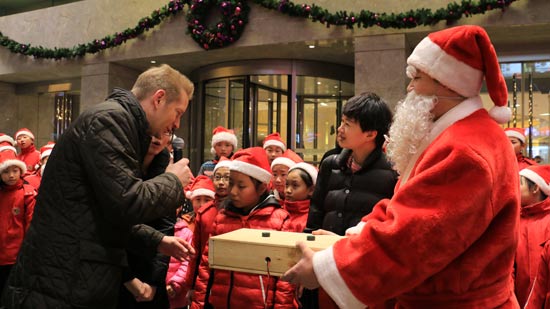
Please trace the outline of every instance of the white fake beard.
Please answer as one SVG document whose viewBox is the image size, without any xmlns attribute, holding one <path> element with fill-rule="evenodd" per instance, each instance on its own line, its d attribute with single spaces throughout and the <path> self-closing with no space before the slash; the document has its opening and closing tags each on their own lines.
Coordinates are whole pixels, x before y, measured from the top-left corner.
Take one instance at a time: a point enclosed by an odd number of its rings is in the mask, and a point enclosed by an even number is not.
<svg viewBox="0 0 550 309">
<path fill-rule="evenodd" d="M 400 174 L 404 172 L 413 156 L 417 153 L 419 147 L 427 138 L 433 126 L 433 120 L 434 116 L 431 112 L 436 104 L 437 100 L 436 96 L 424 96 L 416 94 L 414 91 L 410 91 L 404 100 L 400 101 L 397 106 L 393 122 L 389 130 L 389 134 L 390 138 L 386 149 L 388 158 L 393 164 L 394 169 Z"/>
</svg>

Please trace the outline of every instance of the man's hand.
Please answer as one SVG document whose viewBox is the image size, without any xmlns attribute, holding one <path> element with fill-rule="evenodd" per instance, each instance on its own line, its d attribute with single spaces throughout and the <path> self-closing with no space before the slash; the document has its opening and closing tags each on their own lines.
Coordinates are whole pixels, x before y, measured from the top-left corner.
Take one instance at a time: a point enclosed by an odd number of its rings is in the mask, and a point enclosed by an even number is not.
<svg viewBox="0 0 550 309">
<path fill-rule="evenodd" d="M 192 173 L 189 167 L 188 168 L 189 160 L 185 158 L 182 158 L 182 159 L 175 163 L 170 163 L 167 167 L 165 171 L 167 173 L 172 173 L 176 175 L 180 181 L 183 187 L 187 186 L 190 182 L 191 176 L 192 178 Z"/>
<path fill-rule="evenodd" d="M 314 251 L 307 247 L 305 243 L 301 241 L 297 242 L 297 246 L 302 253 L 302 257 L 299 262 L 286 272 L 282 275 L 281 279 L 288 282 L 292 284 L 300 285 L 306 288 L 310 289 L 314 289 L 320 286 L 313 269 L 313 259 Z"/>
<path fill-rule="evenodd" d="M 195 251 L 192 246 L 183 239 L 179 237 L 169 236 L 164 236 L 158 246 L 157 250 L 164 255 L 171 256 L 181 261 L 185 260 L 189 260 L 195 253 Z"/>
<path fill-rule="evenodd" d="M 136 295 L 136 300 L 137 302 L 141 302 L 152 301 L 155 295 L 156 291 L 156 287 L 154 286 L 152 286 L 144 282 L 143 284 L 143 288 L 141 292 L 137 297 Z"/>
</svg>

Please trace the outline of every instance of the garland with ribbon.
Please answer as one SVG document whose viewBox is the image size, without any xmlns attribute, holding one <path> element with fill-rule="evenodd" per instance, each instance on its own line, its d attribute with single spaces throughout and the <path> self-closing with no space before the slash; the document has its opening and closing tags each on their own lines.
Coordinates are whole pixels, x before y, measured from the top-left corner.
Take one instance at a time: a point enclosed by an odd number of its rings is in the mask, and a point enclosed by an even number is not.
<svg viewBox="0 0 550 309">
<path fill-rule="evenodd" d="M 105 49 L 121 45 L 128 40 L 132 39 L 157 26 L 165 19 L 181 12 L 185 5 L 189 6 L 186 19 L 189 33 L 198 44 L 206 50 L 225 47 L 238 40 L 242 34 L 248 21 L 248 14 L 250 10 L 245 0 L 170 0 L 168 4 L 152 12 L 150 16 L 141 18 L 135 27 L 83 44 L 79 44 L 70 48 L 46 48 L 42 46 L 33 46 L 27 43 L 20 43 L 11 39 L 0 32 L 0 44 L 12 52 L 37 58 L 57 59 L 81 57 L 87 54 L 93 54 Z M 455 2 L 449 3 L 446 8 L 439 9 L 434 12 L 429 9 L 423 8 L 400 13 L 379 13 L 363 10 L 358 13 L 339 11 L 334 14 L 325 9 L 314 4 L 310 5 L 304 4 L 298 5 L 288 0 L 249 0 L 265 8 L 278 11 L 289 16 L 307 18 L 315 22 L 319 22 L 328 26 L 345 26 L 349 29 L 356 27 L 366 28 L 376 26 L 384 28 L 395 28 L 399 29 L 433 25 L 444 20 L 450 23 L 461 18 L 484 13 L 496 9 L 504 10 L 513 2 L 518 0 L 481 0 L 475 2 L 471 0 L 463 0 L 459 3 Z M 204 24 L 210 10 L 216 4 L 221 14 L 221 20 L 212 28 Z"/>
</svg>

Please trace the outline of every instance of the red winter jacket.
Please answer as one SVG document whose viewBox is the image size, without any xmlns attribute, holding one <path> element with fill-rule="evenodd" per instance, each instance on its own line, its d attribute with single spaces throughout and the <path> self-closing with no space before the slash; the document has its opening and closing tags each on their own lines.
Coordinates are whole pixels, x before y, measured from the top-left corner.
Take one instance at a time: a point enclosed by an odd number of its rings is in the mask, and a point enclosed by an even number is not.
<svg viewBox="0 0 550 309">
<path fill-rule="evenodd" d="M 538 270 L 538 265 L 540 260 L 542 248 L 541 244 L 548 239 L 550 239 L 550 197 L 540 202 L 527 206 L 523 206 L 520 211 L 520 221 L 518 245 L 515 261 L 516 266 L 515 273 L 515 290 L 518 301 L 521 307 L 525 305 L 534 280 Z"/>
<path fill-rule="evenodd" d="M 34 209 L 36 192 L 32 186 L 25 184 L 21 178 L 16 184 L 9 186 L 2 184 L 0 187 L 0 259 L 0 265 L 14 265 L 24 237 L 25 233 L 29 226 L 31 221 Z"/>
<path fill-rule="evenodd" d="M 195 290 L 195 284 L 198 274 L 198 269 L 204 248 L 208 241 L 210 235 L 213 230 L 214 223 L 219 207 L 214 201 L 202 205 L 196 213 L 195 222 L 192 244 L 196 252 L 196 257 L 190 260 L 188 265 L 188 269 L 185 282 L 186 286 L 186 290 Z"/>
<path fill-rule="evenodd" d="M 303 232 L 306 227 L 310 206 L 310 199 L 300 201 L 293 201 L 283 200 L 283 208 L 289 212 L 290 216 L 290 222 L 291 220 L 290 226 L 292 231 L 297 232 Z"/>
<path fill-rule="evenodd" d="M 296 308 L 294 301 L 294 288 L 289 284 L 274 277 L 215 269 L 213 273 L 214 277 L 212 286 L 210 290 L 209 302 L 214 308 Z M 274 196 L 270 195 L 248 214 L 243 214 L 230 204 L 217 215 L 214 225 L 214 230 L 211 235 L 219 235 L 242 228 L 247 228 L 289 231 L 290 217 L 287 211 L 281 209 Z M 206 245 L 201 261 L 198 278 L 196 284 L 192 308 L 199 308 L 204 303 L 210 271 L 208 264 L 208 245 Z M 262 285 L 267 296 L 267 305 L 264 307 L 264 301 Z"/>
<path fill-rule="evenodd" d="M 21 149 L 21 151 L 17 156 L 18 159 L 24 162 L 27 167 L 27 174 L 31 174 L 36 170 L 36 166 L 40 163 L 40 152 L 36 149 L 34 145 L 30 145 L 30 146 L 24 149 Z"/>
<path fill-rule="evenodd" d="M 527 309 L 550 309 L 550 241 L 546 241 L 544 245 L 540 259 L 538 267 L 538 272 L 536 277 L 534 281 L 533 287 L 529 294 L 527 301 L 524 308 Z"/>
</svg>

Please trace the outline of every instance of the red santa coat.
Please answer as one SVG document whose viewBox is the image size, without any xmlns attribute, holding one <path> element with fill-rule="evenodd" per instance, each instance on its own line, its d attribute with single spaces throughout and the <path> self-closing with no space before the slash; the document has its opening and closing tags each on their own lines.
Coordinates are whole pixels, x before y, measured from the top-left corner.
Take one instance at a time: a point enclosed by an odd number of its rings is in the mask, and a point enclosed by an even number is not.
<svg viewBox="0 0 550 309">
<path fill-rule="evenodd" d="M 320 284 L 342 308 L 362 308 L 366 305 L 379 303 L 395 297 L 399 308 L 519 308 L 513 292 L 512 271 L 518 235 L 520 195 L 518 170 L 515 156 L 503 131 L 482 107 L 480 98 L 471 98 L 459 104 L 436 121 L 425 146 L 419 152 L 402 176 L 392 199 L 380 201 L 369 215 L 365 216 L 357 229 L 359 233 L 343 239 L 328 249 L 316 253 L 313 259 L 314 269 Z"/>
<path fill-rule="evenodd" d="M 30 146 L 24 149 L 21 149 L 21 151 L 17 156 L 18 159 L 24 162 L 27 167 L 27 173 L 31 174 L 35 171 L 36 167 L 40 162 L 40 152 L 36 149 L 34 145 L 30 145 Z"/>
<path fill-rule="evenodd" d="M 293 201 L 283 200 L 283 209 L 287 210 L 290 215 L 290 227 L 291 231 L 298 232 L 303 232 L 306 226 L 308 217 L 310 204 L 310 199 L 300 201 Z"/>
<path fill-rule="evenodd" d="M 542 245 L 544 245 L 541 255 L 540 262 L 539 262 L 537 275 L 534 281 L 533 287 L 530 292 L 527 301 L 524 308 L 527 309 L 550 309 L 550 242 L 548 241 Z"/>
<path fill-rule="evenodd" d="M 29 227 L 34 209 L 36 192 L 32 186 L 23 183 L 21 178 L 16 184 L 9 186 L 3 184 L 0 188 L 0 265 L 14 265 L 26 231 Z"/>
<path fill-rule="evenodd" d="M 545 241 L 550 238 L 550 197 L 541 202 L 531 205 L 522 207 L 520 211 L 520 223 L 518 245 L 516 256 L 515 285 L 515 291 L 519 304 L 523 307 L 526 302 L 538 270 L 538 265 L 541 257 L 542 245 Z"/>
</svg>

